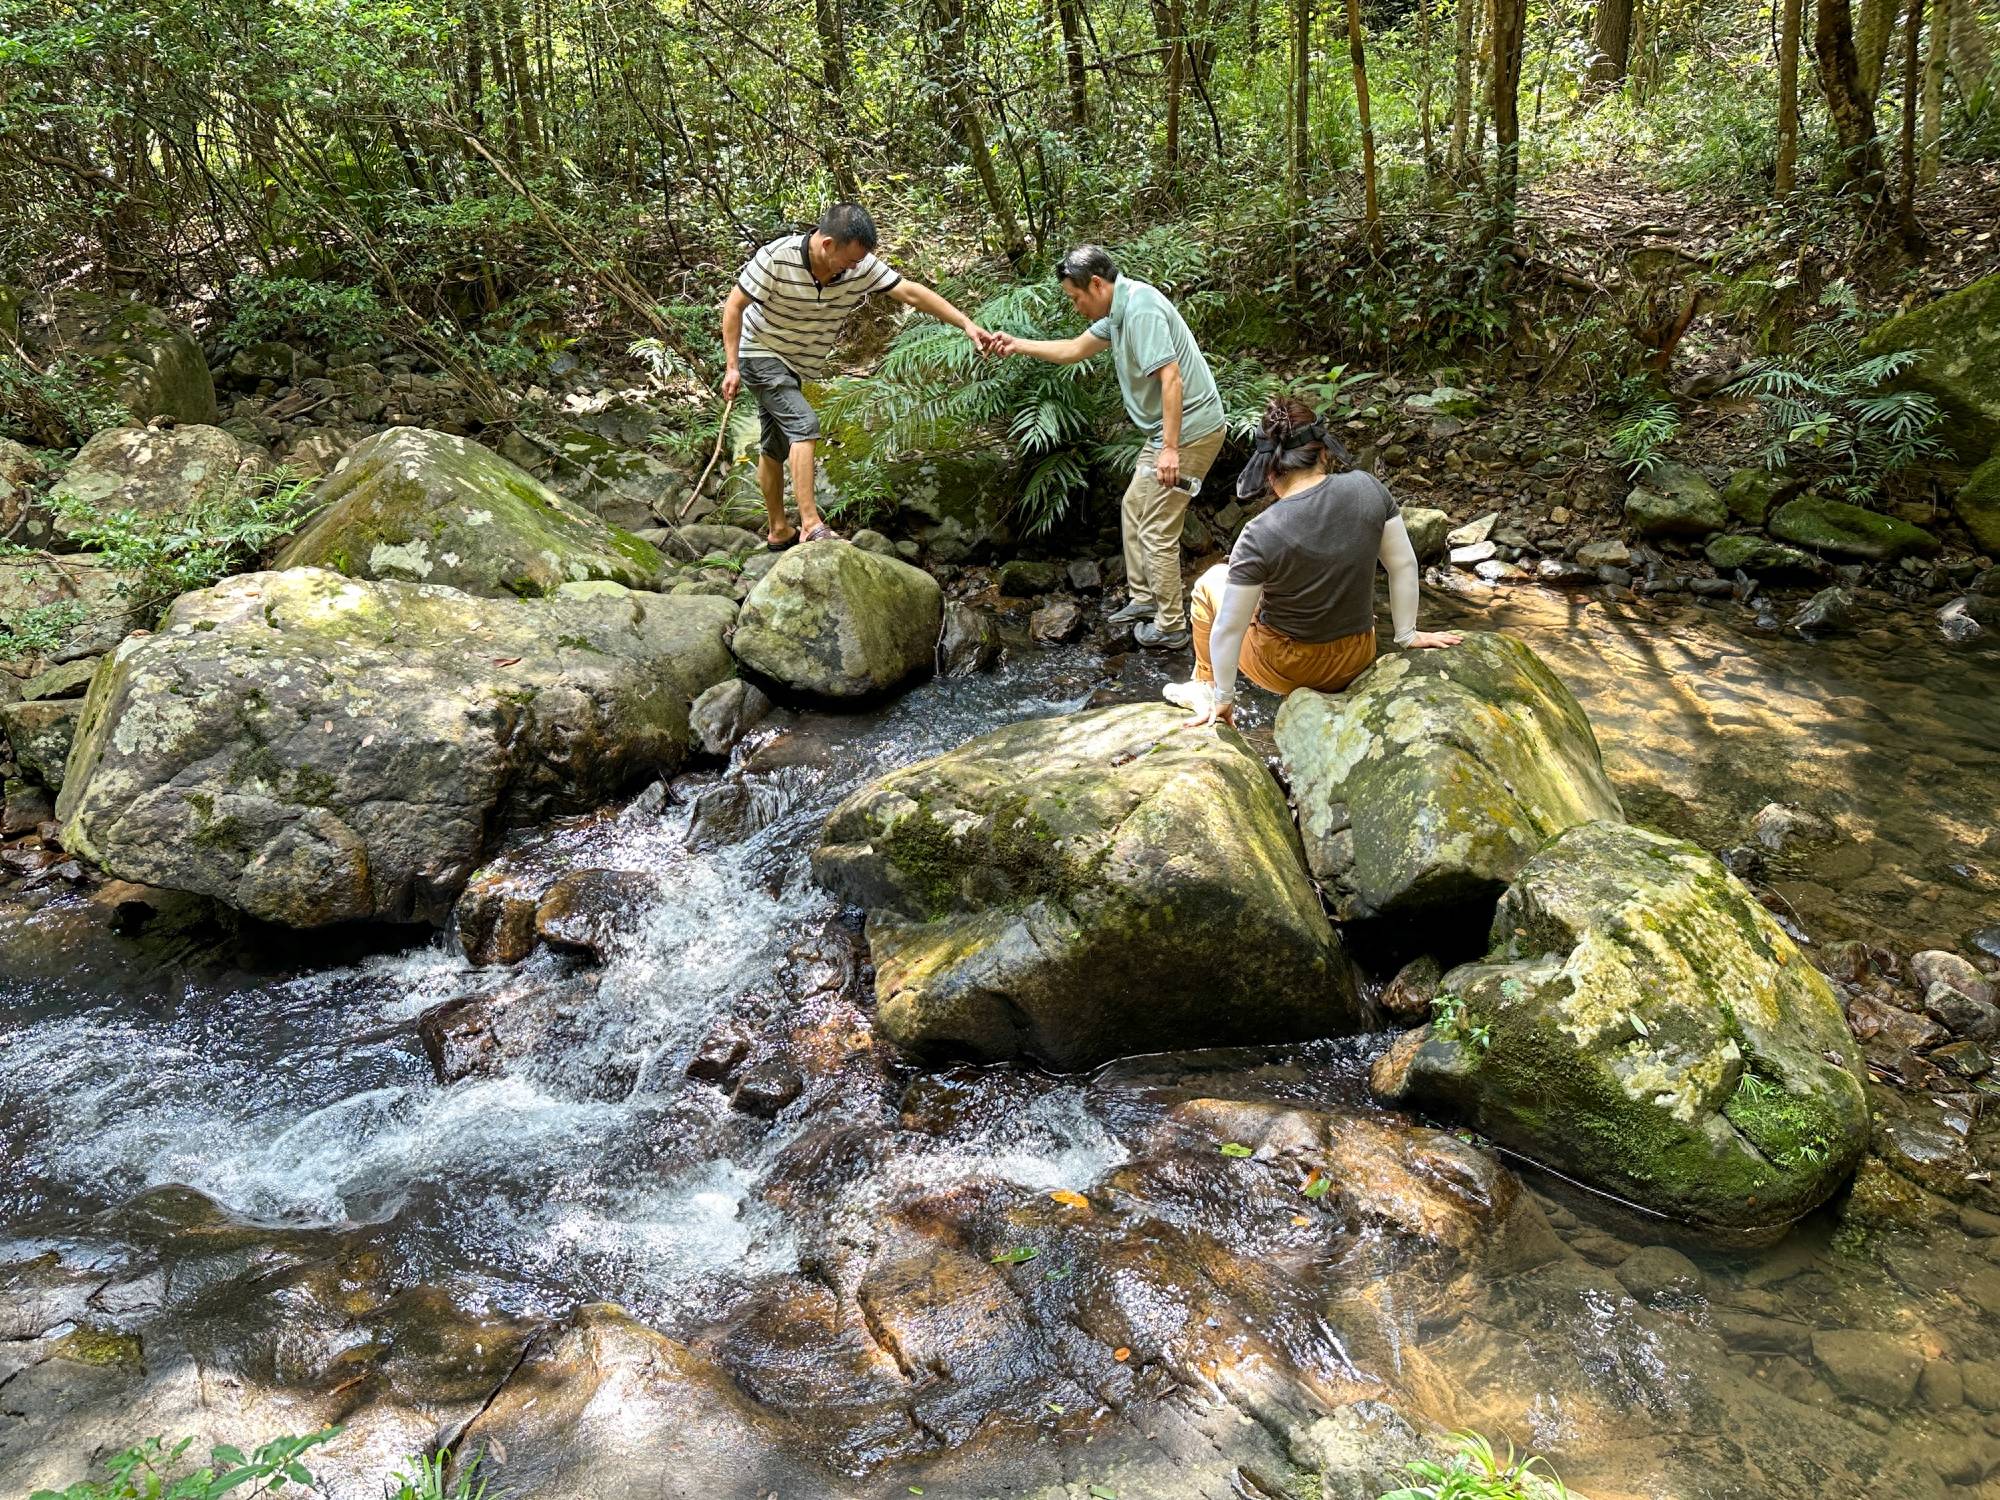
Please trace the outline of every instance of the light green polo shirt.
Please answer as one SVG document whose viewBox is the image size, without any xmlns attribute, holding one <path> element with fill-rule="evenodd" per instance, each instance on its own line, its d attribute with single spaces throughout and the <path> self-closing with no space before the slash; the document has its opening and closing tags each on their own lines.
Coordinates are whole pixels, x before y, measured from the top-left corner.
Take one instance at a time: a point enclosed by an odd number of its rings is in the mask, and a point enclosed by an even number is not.
<svg viewBox="0 0 2000 1500">
<path fill-rule="evenodd" d="M 1183 406 L 1180 441 L 1184 445 L 1209 435 L 1224 424 L 1225 412 L 1211 372 L 1181 314 L 1156 287 L 1123 274 L 1116 280 L 1109 314 L 1093 323 L 1087 332 L 1110 343 L 1124 404 L 1131 421 L 1157 443 L 1162 437 L 1162 397 L 1158 371 L 1168 363 L 1178 361 L 1183 387 Z"/>
</svg>

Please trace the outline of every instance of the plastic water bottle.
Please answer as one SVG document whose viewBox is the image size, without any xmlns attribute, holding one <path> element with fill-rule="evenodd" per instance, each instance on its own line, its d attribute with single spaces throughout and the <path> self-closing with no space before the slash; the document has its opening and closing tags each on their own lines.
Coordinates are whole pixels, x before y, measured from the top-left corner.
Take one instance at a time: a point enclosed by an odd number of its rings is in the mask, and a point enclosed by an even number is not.
<svg viewBox="0 0 2000 1500">
<path fill-rule="evenodd" d="M 1202 480 L 1197 476 L 1183 473 L 1179 483 L 1173 487 L 1187 494 L 1191 500 L 1200 493 Z M 1140 466 L 1142 471 L 1157 476 L 1156 462 L 1142 460 Z"/>
</svg>

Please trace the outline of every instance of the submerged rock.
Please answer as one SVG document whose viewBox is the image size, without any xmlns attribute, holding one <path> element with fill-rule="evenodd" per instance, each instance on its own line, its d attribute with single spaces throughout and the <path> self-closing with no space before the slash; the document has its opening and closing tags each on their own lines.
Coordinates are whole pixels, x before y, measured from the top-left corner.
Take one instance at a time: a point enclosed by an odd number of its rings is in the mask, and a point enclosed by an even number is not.
<svg viewBox="0 0 2000 1500">
<path fill-rule="evenodd" d="M 879 556 L 836 540 L 795 545 L 753 588 L 744 603 L 731 646 L 738 658 L 763 677 L 802 694 L 833 699 L 864 697 L 886 692 L 931 669 L 943 618 L 942 590 L 928 573 L 896 559 Z"/>
<path fill-rule="evenodd" d="M 1794 614 L 1791 623 L 1794 629 L 1806 636 L 1813 637 L 1842 634 L 1853 631 L 1858 613 L 1854 598 L 1848 591 L 1837 586 L 1831 586 L 1816 593 Z"/>
<path fill-rule="evenodd" d="M 53 506 L 64 501 L 101 519 L 129 509 L 150 520 L 179 516 L 237 493 L 271 467 L 268 455 L 215 426 L 186 425 L 167 428 L 133 427 L 108 429 L 91 438 L 49 488 L 50 511 L 45 517 L 38 506 L 24 522 L 21 540 L 38 547 L 75 548 L 80 522 L 54 513 Z M 47 534 L 36 534 L 45 522 Z"/>
<path fill-rule="evenodd" d="M 1023 722 L 983 735 L 952 753 L 896 771 L 847 799 L 828 820 L 813 868 L 823 884 L 870 911 L 868 935 L 877 971 L 878 1027 L 896 1044 L 923 1055 L 1032 1056 L 1067 1069 L 1138 1051 L 1327 1035 L 1359 1029 L 1366 1021 L 1348 961 L 1322 915 L 1278 788 L 1238 735 L 1178 733 L 1179 710 L 1147 704 Z"/>
<path fill-rule="evenodd" d="M 575 507 L 519 467 L 467 438 L 413 427 L 398 427 L 360 443 L 322 484 L 317 496 L 326 508 L 278 558 L 279 568 L 322 567 L 357 578 L 442 584 L 487 597 L 544 597 L 566 583 L 605 579 L 639 590 L 659 587 L 666 561 L 653 546 Z"/>
<path fill-rule="evenodd" d="M 1341 695 L 1294 691 L 1278 713 L 1276 736 L 1313 873 L 1329 886 L 1337 914 L 1346 920 L 1478 907 L 1493 900 L 1524 863 L 1552 837 L 1574 824 L 1622 816 L 1588 721 L 1572 695 L 1526 645 L 1507 636 L 1471 632 L 1458 647 L 1396 654 L 1379 661 Z"/>
<path fill-rule="evenodd" d="M 1445 975 L 1430 1026 L 1410 1034 L 1376 1065 L 1377 1090 L 1398 1103 L 1451 1106 L 1498 1141 L 1584 1181 L 1676 1218 L 1735 1229 L 1779 1229 L 1825 1200 L 1850 1174 L 1868 1142 L 1869 1114 L 1847 1025 L 1830 988 L 1761 905 L 1713 858 L 1693 845 L 1622 824 L 1601 822 L 1570 829 L 1524 867 L 1495 912 L 1489 957 Z"/>
<path fill-rule="evenodd" d="M 634 594 L 608 582 L 581 586 L 544 601 L 490 601 L 447 588 L 356 580 L 312 569 L 243 575 L 176 601 L 158 634 L 127 642 L 93 680 L 61 804 L 65 845 L 125 879 L 207 894 L 263 919 L 307 928 L 351 919 L 443 922 L 460 887 L 506 827 L 592 807 L 686 759 L 692 698 L 732 670 L 722 639 L 735 610 L 727 601 Z"/>
</svg>

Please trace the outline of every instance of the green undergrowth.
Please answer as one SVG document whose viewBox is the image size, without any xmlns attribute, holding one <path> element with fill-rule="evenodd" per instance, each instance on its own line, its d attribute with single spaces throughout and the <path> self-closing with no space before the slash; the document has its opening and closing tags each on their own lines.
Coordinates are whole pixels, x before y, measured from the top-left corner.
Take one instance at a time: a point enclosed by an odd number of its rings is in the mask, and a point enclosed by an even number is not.
<svg viewBox="0 0 2000 1500">
<path fill-rule="evenodd" d="M 1563 1500 L 1569 1493 L 1546 1460 L 1537 1456 L 1517 1454 L 1509 1442 L 1504 1459 L 1495 1450 L 1490 1440 L 1473 1431 L 1454 1432 L 1451 1441 L 1457 1451 L 1448 1461 L 1416 1460 L 1404 1466 L 1418 1482 L 1383 1494 L 1379 1500 Z"/>
<path fill-rule="evenodd" d="M 36 1490 L 30 1500 L 246 1500 L 253 1496 L 324 1492 L 304 1460 L 312 1450 L 337 1438 L 343 1429 L 331 1426 L 310 1434 L 274 1438 L 248 1453 L 230 1444 L 214 1444 L 204 1465 L 187 1457 L 194 1440 L 186 1437 L 170 1447 L 162 1437 L 151 1437 L 105 1460 L 106 1480 L 83 1480 L 61 1491 Z M 478 1473 L 483 1455 L 477 1454 L 455 1465 L 448 1454 L 408 1455 L 382 1485 L 383 1500 L 503 1500 Z"/>
</svg>

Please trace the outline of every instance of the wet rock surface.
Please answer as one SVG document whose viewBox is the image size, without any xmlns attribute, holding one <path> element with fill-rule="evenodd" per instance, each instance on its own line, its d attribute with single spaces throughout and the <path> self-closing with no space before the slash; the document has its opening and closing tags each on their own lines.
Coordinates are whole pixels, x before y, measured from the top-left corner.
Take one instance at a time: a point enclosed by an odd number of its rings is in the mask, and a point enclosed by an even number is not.
<svg viewBox="0 0 2000 1500">
<path fill-rule="evenodd" d="M 823 884 L 869 912 L 868 938 L 877 970 L 877 1022 L 888 1039 L 921 1055 L 960 1051 L 988 1059 L 1027 1056 L 1072 1069 L 1137 1049 L 1296 1037 L 1355 1029 L 1363 1020 L 1349 963 L 1319 910 L 1279 790 L 1236 735 L 1179 736 L 1180 710 L 1161 705 L 1112 709 L 1015 725 L 975 740 L 948 755 L 897 771 L 845 801 L 828 820 L 813 869 Z M 1260 955 L 1254 967 L 1235 962 L 1245 948 Z"/>
<path fill-rule="evenodd" d="M 795 545 L 748 593 L 731 645 L 742 663 L 766 679 L 796 693 L 823 699 L 865 698 L 885 693 L 931 671 L 942 624 L 943 600 L 938 583 L 921 569 L 838 542 L 827 541 Z"/>
</svg>

